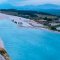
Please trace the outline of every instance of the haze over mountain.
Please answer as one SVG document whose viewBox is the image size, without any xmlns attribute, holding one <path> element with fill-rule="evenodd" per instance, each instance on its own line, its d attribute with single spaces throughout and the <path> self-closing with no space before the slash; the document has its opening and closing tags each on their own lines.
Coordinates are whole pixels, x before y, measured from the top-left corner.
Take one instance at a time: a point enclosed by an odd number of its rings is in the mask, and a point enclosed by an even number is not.
<svg viewBox="0 0 60 60">
<path fill-rule="evenodd" d="M 29 5 L 16 7 L 17 9 L 21 9 L 30 10 L 34 10 L 47 9 L 60 9 L 60 6 L 59 5 L 51 4 L 44 4 L 42 5 L 35 5 L 37 6 L 33 5 Z"/>
<path fill-rule="evenodd" d="M 0 4 L 0 9 L 11 9 L 15 7 L 10 4 Z"/>
<path fill-rule="evenodd" d="M 34 10 L 47 9 L 60 9 L 60 5 L 51 4 L 47 4 L 35 5 L 31 5 L 19 6 L 14 6 L 10 4 L 0 4 L 0 9 L 5 9 L 5 8 L 9 9 L 9 8 L 13 9 L 17 9 L 21 10 L 19 9 L 24 10 Z"/>
<path fill-rule="evenodd" d="M 51 14 L 60 16 L 60 5 L 51 4 L 47 4 L 35 5 L 31 5 L 19 6 L 13 6 L 10 4 L 1 4 L 0 7 L 0 9 L 11 9 L 24 10 L 30 10 L 34 11 L 43 12 L 50 13 Z"/>
<path fill-rule="evenodd" d="M 35 6 L 31 5 L 25 6 L 17 7 L 17 9 L 26 10 L 30 10 L 42 12 L 50 13 L 51 14 L 60 16 L 60 6 L 59 5 L 51 4 L 46 4 L 42 5 L 39 5 Z"/>
</svg>

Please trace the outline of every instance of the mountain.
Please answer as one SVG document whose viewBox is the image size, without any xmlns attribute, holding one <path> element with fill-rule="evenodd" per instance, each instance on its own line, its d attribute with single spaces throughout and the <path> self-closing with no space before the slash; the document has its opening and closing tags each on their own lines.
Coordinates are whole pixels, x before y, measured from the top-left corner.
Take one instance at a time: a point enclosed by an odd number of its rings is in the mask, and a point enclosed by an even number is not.
<svg viewBox="0 0 60 60">
<path fill-rule="evenodd" d="M 30 10 L 34 11 L 43 12 L 55 15 L 60 16 L 60 6 L 59 5 L 51 4 L 46 4 L 42 5 L 38 5 L 36 6 L 31 5 L 25 6 L 16 7 L 17 9 L 22 10 Z"/>
<path fill-rule="evenodd" d="M 37 6 L 29 5 L 16 7 L 17 9 L 21 9 L 30 10 L 35 10 L 46 9 L 60 9 L 60 6 L 59 5 L 51 4 L 45 4 L 41 5 L 35 5 Z"/>
<path fill-rule="evenodd" d="M 52 4 L 48 4 L 38 5 L 36 6 L 32 5 L 20 6 L 13 6 L 9 4 L 2 4 L 4 5 L 0 5 L 0 9 L 12 9 L 23 10 L 27 10 L 25 11 L 29 10 L 41 12 L 48 13 L 54 15 L 60 16 L 60 6 L 58 5 Z"/>
<path fill-rule="evenodd" d="M 0 9 L 11 9 L 15 7 L 10 4 L 0 4 Z"/>
</svg>

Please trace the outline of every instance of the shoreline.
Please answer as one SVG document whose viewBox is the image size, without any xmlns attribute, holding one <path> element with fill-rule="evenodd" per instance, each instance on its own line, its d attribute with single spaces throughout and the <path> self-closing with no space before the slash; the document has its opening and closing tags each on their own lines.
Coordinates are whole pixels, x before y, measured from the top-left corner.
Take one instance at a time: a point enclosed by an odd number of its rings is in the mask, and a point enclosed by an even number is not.
<svg viewBox="0 0 60 60">
<path fill-rule="evenodd" d="M 37 29 L 41 30 L 39 29 L 44 30 L 50 32 L 51 32 L 55 33 L 60 34 L 60 32 L 47 29 L 48 28 L 38 27 L 30 27 L 18 26 L 18 28 L 28 28 L 33 29 Z"/>
<path fill-rule="evenodd" d="M 31 26 L 20 26 L 16 25 L 20 28 L 20 27 L 23 28 L 29 28 L 36 29 L 40 29 L 45 30 L 50 32 L 59 33 L 60 35 L 60 32 L 48 29 L 43 27 L 39 27 Z M 10 15 L 4 14 L 5 13 L 0 13 L 0 15 L 4 16 L 4 20 L 6 16 L 6 19 L 8 17 L 11 21 L 13 17 L 14 21 L 15 19 L 15 17 L 18 18 L 18 22 L 21 20 L 19 18 L 23 18 L 21 17 Z M 22 22 L 23 22 L 23 21 L 22 20 Z M 35 22 L 35 21 L 34 20 L 34 22 Z M 28 22 L 28 24 L 29 24 L 29 23 Z"/>
<path fill-rule="evenodd" d="M 2 55 L 2 59 L 6 60 L 10 60 L 9 56 L 7 52 L 4 47 L 3 41 L 0 37 L 0 56 L 1 54 L 0 58 Z"/>
</svg>

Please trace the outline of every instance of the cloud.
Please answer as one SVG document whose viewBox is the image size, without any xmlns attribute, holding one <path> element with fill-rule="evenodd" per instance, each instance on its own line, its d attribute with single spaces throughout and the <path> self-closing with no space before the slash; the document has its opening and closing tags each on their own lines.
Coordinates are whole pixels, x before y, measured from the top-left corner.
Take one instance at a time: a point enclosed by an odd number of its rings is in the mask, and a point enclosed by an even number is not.
<svg viewBox="0 0 60 60">
<path fill-rule="evenodd" d="M 14 6 L 21 6 L 30 5 L 34 5 L 47 4 L 55 4 L 60 5 L 60 0 L 0 0 L 0 4 L 4 4 L 4 3 L 13 5 Z"/>
<path fill-rule="evenodd" d="M 55 4 L 60 5 L 60 0 L 24 0 L 22 1 L 18 1 L 14 2 L 13 6 L 14 5 L 16 6 L 20 6 L 31 5 L 36 5 L 45 4 L 49 3 L 50 4 Z"/>
<path fill-rule="evenodd" d="M 2 4 L 6 2 L 8 0 L 0 0 L 0 4 Z"/>
</svg>

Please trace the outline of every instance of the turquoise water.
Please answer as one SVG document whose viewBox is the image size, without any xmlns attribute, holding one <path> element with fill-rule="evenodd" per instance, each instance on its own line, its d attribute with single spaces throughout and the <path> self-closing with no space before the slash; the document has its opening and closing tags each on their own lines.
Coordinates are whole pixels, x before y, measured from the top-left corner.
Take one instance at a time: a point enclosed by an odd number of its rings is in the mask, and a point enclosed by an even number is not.
<svg viewBox="0 0 60 60">
<path fill-rule="evenodd" d="M 4 43 L 6 49 L 11 58 L 11 60 L 60 60 L 60 33 L 49 32 L 49 31 L 37 29 L 25 28 L 20 28 L 15 25 L 15 24 L 10 21 L 6 20 L 0 20 L 0 36 L 2 39 Z"/>
</svg>

